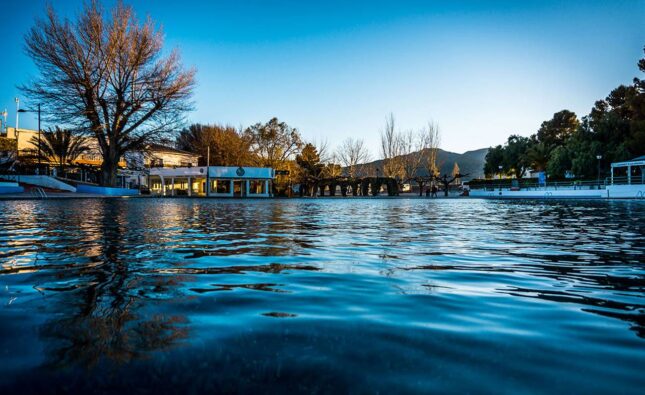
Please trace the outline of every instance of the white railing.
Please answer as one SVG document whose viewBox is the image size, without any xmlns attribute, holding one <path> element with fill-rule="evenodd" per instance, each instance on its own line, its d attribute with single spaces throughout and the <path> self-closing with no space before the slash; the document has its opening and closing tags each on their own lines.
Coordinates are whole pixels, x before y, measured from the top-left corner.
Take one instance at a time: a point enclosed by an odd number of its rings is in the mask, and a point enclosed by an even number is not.
<svg viewBox="0 0 645 395">
<path fill-rule="evenodd" d="M 599 190 L 606 189 L 609 180 L 605 179 L 606 180 L 594 181 L 566 181 L 548 182 L 545 184 L 540 184 L 536 182 L 530 182 L 522 181 L 514 185 L 508 183 L 477 185 L 470 186 L 472 190 L 483 189 L 491 191 L 508 190 L 539 191 L 568 190 Z"/>
<path fill-rule="evenodd" d="M 636 175 L 638 176 L 632 176 L 631 179 L 626 176 L 617 177 L 613 177 L 612 181 L 612 185 L 641 185 L 645 184 L 645 179 L 640 175 Z"/>
<path fill-rule="evenodd" d="M 43 188 L 39 187 L 36 187 L 31 189 L 31 194 L 41 199 L 46 199 L 47 197 L 47 195 Z"/>
</svg>

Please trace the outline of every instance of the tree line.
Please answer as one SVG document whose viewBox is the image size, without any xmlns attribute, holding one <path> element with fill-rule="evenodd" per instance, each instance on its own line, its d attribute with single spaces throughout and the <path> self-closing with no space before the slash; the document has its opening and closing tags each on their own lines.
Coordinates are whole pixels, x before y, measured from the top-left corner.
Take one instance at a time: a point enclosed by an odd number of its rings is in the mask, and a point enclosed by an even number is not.
<svg viewBox="0 0 645 395">
<path fill-rule="evenodd" d="M 537 132 L 529 137 L 511 135 L 505 144 L 490 148 L 485 160 L 484 171 L 487 177 L 502 175 L 522 178 L 527 170 L 543 171 L 553 178 L 575 177 L 580 178 L 594 178 L 606 175 L 612 162 L 625 161 L 645 154 L 645 80 L 635 77 L 631 85 L 621 85 L 611 91 L 606 98 L 596 101 L 589 114 L 579 119 L 576 114 L 568 110 L 556 112 L 551 119 L 543 122 Z M 645 74 L 645 57 L 638 61 L 638 69 Z"/>
<path fill-rule="evenodd" d="M 193 124 L 181 131 L 176 140 L 176 148 L 199 155 L 199 165 L 224 166 L 247 166 L 270 167 L 280 171 L 275 183 L 277 194 L 285 193 L 290 184 L 299 183 L 307 190 L 306 194 L 314 193 L 317 183 L 324 179 L 343 177 L 356 178 L 376 175 L 396 179 L 399 184 L 412 181 L 422 184 L 431 177 L 438 176 L 436 156 L 440 139 L 439 127 L 432 122 L 417 131 L 401 131 L 396 129 L 394 115 L 390 114 L 386 119 L 385 126 L 381 131 L 381 157 L 383 161 L 382 170 L 366 165 L 372 156 L 363 139 L 348 138 L 341 142 L 335 150 L 330 150 L 326 141 L 318 142 L 305 142 L 299 130 L 274 117 L 265 123 L 258 123 L 246 128 L 237 128 L 227 125 L 209 124 Z"/>
</svg>

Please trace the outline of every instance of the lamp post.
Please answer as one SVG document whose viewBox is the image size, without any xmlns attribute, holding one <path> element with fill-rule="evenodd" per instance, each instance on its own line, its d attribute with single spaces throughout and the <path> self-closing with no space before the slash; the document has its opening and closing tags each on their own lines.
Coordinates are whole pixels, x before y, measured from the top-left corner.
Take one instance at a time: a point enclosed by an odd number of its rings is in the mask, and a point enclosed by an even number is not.
<svg viewBox="0 0 645 395">
<path fill-rule="evenodd" d="M 597 177 L 598 189 L 600 189 L 600 162 L 602 158 L 602 155 L 598 154 L 596 157 L 597 161 Z"/>
<path fill-rule="evenodd" d="M 499 172 L 498 173 L 500 182 L 499 187 L 500 193 L 502 189 L 502 182 L 501 184 L 502 175 L 502 171 L 503 167 L 504 166 L 500 165 L 498 167 Z"/>
<path fill-rule="evenodd" d="M 207 152 L 206 181 L 206 197 L 210 197 L 210 177 L 209 173 L 210 161 L 210 145 L 208 145 L 207 148 Z"/>
<path fill-rule="evenodd" d="M 20 101 L 17 97 L 13 100 L 15 100 L 16 106 L 16 120 L 15 131 L 16 135 L 18 133 L 19 125 L 19 115 L 20 111 L 19 106 Z M 17 140 L 17 137 L 16 138 Z"/>
<path fill-rule="evenodd" d="M 38 124 L 38 168 L 40 171 L 41 161 L 41 107 L 40 102 L 37 106 L 37 110 L 31 110 L 19 109 L 18 108 L 17 113 L 37 112 Z M 15 125 L 18 125 L 18 113 L 17 115 L 17 124 Z M 18 100 L 16 97 L 16 102 L 18 103 L 19 98 Z M 19 126 L 16 126 L 16 130 L 17 128 Z"/>
</svg>

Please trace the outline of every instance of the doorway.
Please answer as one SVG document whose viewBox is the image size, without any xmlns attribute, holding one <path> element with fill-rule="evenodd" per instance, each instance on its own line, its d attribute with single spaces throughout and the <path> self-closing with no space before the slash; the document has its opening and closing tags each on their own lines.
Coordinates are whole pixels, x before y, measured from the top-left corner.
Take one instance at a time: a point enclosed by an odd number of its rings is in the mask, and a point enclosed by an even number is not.
<svg viewBox="0 0 645 395">
<path fill-rule="evenodd" d="M 240 180 L 234 180 L 234 184 L 233 195 L 235 197 L 242 197 L 245 195 L 244 192 L 243 185 L 244 181 Z"/>
</svg>

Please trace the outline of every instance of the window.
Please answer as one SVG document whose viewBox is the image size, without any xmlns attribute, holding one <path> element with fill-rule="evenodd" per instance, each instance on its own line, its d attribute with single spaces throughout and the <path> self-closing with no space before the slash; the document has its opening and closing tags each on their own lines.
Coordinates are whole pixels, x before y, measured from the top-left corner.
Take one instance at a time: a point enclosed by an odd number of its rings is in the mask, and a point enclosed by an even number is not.
<svg viewBox="0 0 645 395">
<path fill-rule="evenodd" d="M 266 193 L 265 188 L 265 181 L 263 180 L 251 180 L 249 183 L 249 194 L 262 194 Z"/>
<path fill-rule="evenodd" d="M 231 190 L 230 188 L 230 184 L 231 184 L 229 180 L 212 180 L 211 183 L 211 192 L 221 194 L 230 194 Z"/>
</svg>

